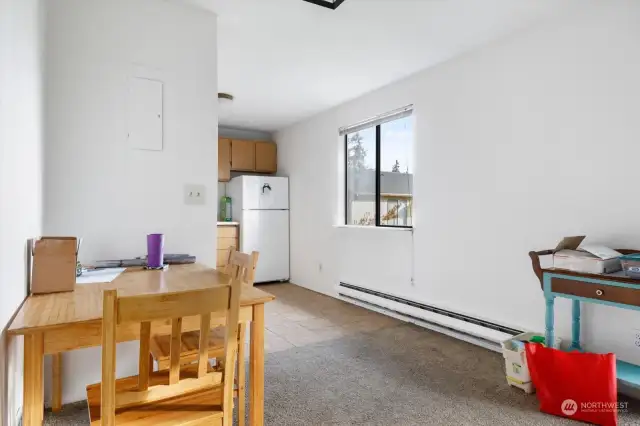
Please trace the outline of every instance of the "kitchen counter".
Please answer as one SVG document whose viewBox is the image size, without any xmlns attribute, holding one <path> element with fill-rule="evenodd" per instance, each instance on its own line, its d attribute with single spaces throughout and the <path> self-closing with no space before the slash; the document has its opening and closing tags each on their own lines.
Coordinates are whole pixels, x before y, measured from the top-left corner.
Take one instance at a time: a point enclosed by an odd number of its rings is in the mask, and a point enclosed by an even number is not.
<svg viewBox="0 0 640 426">
<path fill-rule="evenodd" d="M 239 222 L 230 222 L 218 221 L 217 224 L 217 226 L 238 226 L 239 224 Z"/>
</svg>

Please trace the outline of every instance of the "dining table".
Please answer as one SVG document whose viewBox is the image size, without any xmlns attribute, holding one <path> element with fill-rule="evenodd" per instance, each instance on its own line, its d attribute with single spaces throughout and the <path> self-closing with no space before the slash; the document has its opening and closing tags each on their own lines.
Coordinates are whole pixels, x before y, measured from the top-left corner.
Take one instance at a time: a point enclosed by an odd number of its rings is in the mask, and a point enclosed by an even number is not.
<svg viewBox="0 0 640 426">
<path fill-rule="evenodd" d="M 24 336 L 23 424 L 27 426 L 42 425 L 44 416 L 44 355 L 59 357 L 64 352 L 101 345 L 103 294 L 105 290 L 116 289 L 121 296 L 171 293 L 202 289 L 229 284 L 232 277 L 200 263 L 183 265 L 170 265 L 166 270 L 149 270 L 140 267 L 128 268 L 111 282 L 83 284 L 76 284 L 74 291 L 45 294 L 29 295 L 14 316 L 7 330 L 9 338 Z M 240 303 L 240 323 L 249 324 L 250 337 L 249 360 L 249 425 L 262 426 L 264 422 L 264 338 L 265 334 L 264 305 L 276 297 L 261 289 L 243 284 Z M 117 342 L 139 340 L 139 327 L 134 324 L 127 324 L 117 328 Z M 169 334 L 171 330 L 171 320 L 161 320 L 152 322 L 152 334 Z M 200 326 L 198 315 L 183 318 L 182 332 L 199 330 Z M 54 394 L 59 386 L 57 398 L 61 399 L 61 362 L 53 371 Z M 225 320 L 224 313 L 211 312 L 211 328 L 224 325 Z"/>
</svg>

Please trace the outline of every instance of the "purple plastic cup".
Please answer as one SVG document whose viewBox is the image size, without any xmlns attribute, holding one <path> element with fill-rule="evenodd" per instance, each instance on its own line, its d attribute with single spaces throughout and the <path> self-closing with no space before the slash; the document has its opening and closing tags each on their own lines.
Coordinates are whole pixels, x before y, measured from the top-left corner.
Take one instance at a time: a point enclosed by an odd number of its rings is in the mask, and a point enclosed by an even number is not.
<svg viewBox="0 0 640 426">
<path fill-rule="evenodd" d="M 159 268 L 163 266 L 164 250 L 164 234 L 148 234 L 147 237 L 147 266 L 150 268 Z"/>
</svg>

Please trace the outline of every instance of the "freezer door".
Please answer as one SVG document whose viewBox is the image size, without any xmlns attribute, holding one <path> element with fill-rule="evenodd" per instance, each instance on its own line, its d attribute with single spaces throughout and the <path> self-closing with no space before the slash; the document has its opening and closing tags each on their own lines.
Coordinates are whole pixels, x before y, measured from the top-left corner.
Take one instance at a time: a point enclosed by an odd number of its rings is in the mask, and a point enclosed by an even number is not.
<svg viewBox="0 0 640 426">
<path fill-rule="evenodd" d="M 256 176 L 243 176 L 243 199 L 242 208 L 245 210 L 279 210 L 288 209 L 288 201 L 289 197 L 288 190 L 288 178 L 284 177 Z"/>
<path fill-rule="evenodd" d="M 240 250 L 246 253 L 253 251 L 259 251 L 259 256 L 255 277 L 255 283 L 285 280 L 289 280 L 289 210 L 246 210 L 242 212 Z"/>
<path fill-rule="evenodd" d="M 261 181 L 259 185 L 260 189 L 260 197 L 259 208 L 263 210 L 270 209 L 288 209 L 289 207 L 288 178 L 282 177 L 260 177 Z"/>
</svg>

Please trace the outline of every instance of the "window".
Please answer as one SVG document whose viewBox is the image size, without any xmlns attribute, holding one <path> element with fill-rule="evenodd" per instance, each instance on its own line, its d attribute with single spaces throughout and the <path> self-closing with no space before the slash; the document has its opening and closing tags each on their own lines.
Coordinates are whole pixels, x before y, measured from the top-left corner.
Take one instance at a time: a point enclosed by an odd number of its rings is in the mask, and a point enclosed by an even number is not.
<svg viewBox="0 0 640 426">
<path fill-rule="evenodd" d="M 411 106 L 393 112 L 356 125 L 341 129 L 344 138 L 346 159 L 345 212 L 345 224 L 350 225 L 394 227 L 412 227 L 413 181 L 413 158 L 412 154 L 413 124 L 411 117 Z"/>
</svg>

